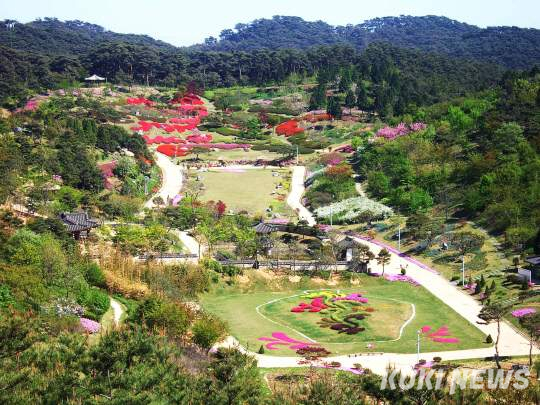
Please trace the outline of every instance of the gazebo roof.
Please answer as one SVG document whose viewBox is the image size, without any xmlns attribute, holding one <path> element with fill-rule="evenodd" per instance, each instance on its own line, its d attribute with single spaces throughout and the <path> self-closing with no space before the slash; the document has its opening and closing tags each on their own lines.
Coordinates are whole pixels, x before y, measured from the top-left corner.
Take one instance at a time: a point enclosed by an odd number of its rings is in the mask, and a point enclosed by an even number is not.
<svg viewBox="0 0 540 405">
<path fill-rule="evenodd" d="M 85 81 L 103 81 L 106 79 L 95 74 L 92 75 L 92 76 L 85 78 Z"/>
<path fill-rule="evenodd" d="M 94 219 L 90 218 L 87 213 L 61 213 L 60 218 L 67 228 L 68 232 L 78 232 L 88 230 L 95 227 L 99 226 L 99 221 Z"/>
<path fill-rule="evenodd" d="M 274 232 L 277 230 L 275 224 L 272 224 L 261 222 L 255 226 L 254 229 L 256 233 L 262 234 L 266 234 Z"/>
</svg>

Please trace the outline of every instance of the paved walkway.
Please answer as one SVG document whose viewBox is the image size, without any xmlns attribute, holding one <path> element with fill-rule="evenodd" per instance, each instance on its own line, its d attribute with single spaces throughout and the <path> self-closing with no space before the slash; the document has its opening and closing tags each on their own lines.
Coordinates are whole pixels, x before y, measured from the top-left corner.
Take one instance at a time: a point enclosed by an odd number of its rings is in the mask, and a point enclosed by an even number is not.
<svg viewBox="0 0 540 405">
<path fill-rule="evenodd" d="M 292 171 L 291 188 L 290 192 L 287 198 L 287 203 L 294 211 L 298 213 L 299 218 L 306 221 L 310 226 L 314 226 L 316 223 L 315 217 L 313 215 L 307 208 L 302 205 L 301 200 L 305 189 L 304 185 L 304 181 L 306 170 L 305 166 L 294 166 Z"/>
<path fill-rule="evenodd" d="M 160 190 L 155 194 L 145 203 L 144 208 L 151 209 L 155 207 L 153 200 L 156 197 L 160 196 L 166 204 L 169 199 L 173 199 L 181 190 L 183 182 L 182 166 L 177 165 L 165 155 L 155 151 L 156 162 L 162 172 L 162 184 Z"/>
</svg>

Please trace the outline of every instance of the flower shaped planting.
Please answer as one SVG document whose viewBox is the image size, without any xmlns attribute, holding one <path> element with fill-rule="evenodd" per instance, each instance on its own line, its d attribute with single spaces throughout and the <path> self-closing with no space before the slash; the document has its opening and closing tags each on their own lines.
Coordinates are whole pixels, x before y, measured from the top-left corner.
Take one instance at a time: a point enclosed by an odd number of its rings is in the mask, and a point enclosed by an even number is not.
<svg viewBox="0 0 540 405">
<path fill-rule="evenodd" d="M 291 312 L 299 313 L 308 312 L 324 314 L 326 316 L 318 322 L 320 327 L 326 328 L 351 335 L 359 333 L 365 330 L 365 327 L 361 324 L 373 309 L 366 310 L 360 305 L 368 302 L 367 298 L 358 293 L 342 294 L 326 291 L 303 295 L 303 297 L 313 299 L 310 303 L 301 302 L 298 306 L 292 308 Z M 362 313 L 357 313 L 360 311 L 365 311 Z"/>
<path fill-rule="evenodd" d="M 291 312 L 299 313 L 302 312 L 319 312 L 323 309 L 326 309 L 327 307 L 328 306 L 324 305 L 322 297 L 317 297 L 312 300 L 310 304 L 307 304 L 303 302 L 301 302 L 298 306 L 291 309 Z"/>
<path fill-rule="evenodd" d="M 273 332 L 271 337 L 261 337 L 257 340 L 269 342 L 265 344 L 266 349 L 273 350 L 279 349 L 280 348 L 275 346 L 285 346 L 290 349 L 295 350 L 303 349 L 314 346 L 319 346 L 319 344 L 310 342 L 305 342 L 294 339 L 289 336 L 283 332 Z"/>
<path fill-rule="evenodd" d="M 436 331 L 432 332 L 432 327 L 428 326 L 423 326 L 421 329 L 421 333 L 426 337 L 434 342 L 441 343 L 459 343 L 459 338 L 449 337 L 447 336 L 450 334 L 447 326 L 443 326 L 437 329 Z"/>
</svg>

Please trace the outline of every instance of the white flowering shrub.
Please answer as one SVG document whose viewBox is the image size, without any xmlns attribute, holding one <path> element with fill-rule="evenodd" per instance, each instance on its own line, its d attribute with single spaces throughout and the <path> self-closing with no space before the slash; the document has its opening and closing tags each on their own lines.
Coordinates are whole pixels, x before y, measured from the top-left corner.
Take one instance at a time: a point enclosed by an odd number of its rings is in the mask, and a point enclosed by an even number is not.
<svg viewBox="0 0 540 405">
<path fill-rule="evenodd" d="M 350 223 L 355 222 L 356 219 L 368 212 L 373 216 L 373 219 L 383 219 L 393 214 L 392 208 L 364 196 L 360 196 L 351 198 L 325 206 L 319 208 L 315 210 L 315 215 L 321 219 L 329 219 L 332 212 L 333 222 L 338 223 Z"/>
</svg>

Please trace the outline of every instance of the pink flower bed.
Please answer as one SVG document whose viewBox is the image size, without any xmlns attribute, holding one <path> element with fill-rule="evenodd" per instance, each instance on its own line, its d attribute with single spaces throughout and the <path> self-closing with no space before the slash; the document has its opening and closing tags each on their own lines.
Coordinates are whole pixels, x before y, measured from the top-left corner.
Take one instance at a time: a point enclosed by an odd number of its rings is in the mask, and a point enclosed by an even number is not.
<svg viewBox="0 0 540 405">
<path fill-rule="evenodd" d="M 323 303 L 323 299 L 322 297 L 319 297 L 312 299 L 311 303 L 307 303 L 301 302 L 298 306 L 291 308 L 291 312 L 299 313 L 308 312 L 319 312 L 324 309 L 329 308 Z"/>
<path fill-rule="evenodd" d="M 363 303 L 368 303 L 368 299 L 364 297 L 360 296 L 362 295 L 358 293 L 352 293 L 348 295 L 343 297 L 336 297 L 331 300 L 335 301 L 339 301 L 342 300 L 353 301 Z"/>
<path fill-rule="evenodd" d="M 375 136 L 382 137 L 389 140 L 392 140 L 398 137 L 404 136 L 410 134 L 408 133 L 417 132 L 426 129 L 427 125 L 418 121 L 417 123 L 413 123 L 409 125 L 402 123 L 398 124 L 396 127 L 392 127 L 388 126 L 380 129 Z"/>
<path fill-rule="evenodd" d="M 511 313 L 513 317 L 519 318 L 532 314 L 536 313 L 536 310 L 537 309 L 528 307 L 529 308 L 524 308 L 512 311 Z"/>
<path fill-rule="evenodd" d="M 202 134 L 198 135 L 190 135 L 186 137 L 186 140 L 193 143 L 199 144 L 208 143 L 212 141 L 212 135 L 208 134 Z"/>
<path fill-rule="evenodd" d="M 151 138 L 144 134 L 143 138 L 147 144 L 181 144 L 186 143 L 186 141 L 177 137 L 164 137 L 160 135 L 156 136 L 157 137 Z"/>
<path fill-rule="evenodd" d="M 98 322 L 91 320 L 87 318 L 80 318 L 80 325 L 84 330 L 86 333 L 90 333 L 91 334 L 99 332 L 101 328 L 101 326 Z"/>
<path fill-rule="evenodd" d="M 320 346 L 316 343 L 306 342 L 301 341 L 291 338 L 283 332 L 272 332 L 271 338 L 267 337 L 261 337 L 257 339 L 263 341 L 270 342 L 265 344 L 265 347 L 270 350 L 276 350 L 280 348 L 275 346 L 286 346 L 290 349 L 295 350 L 306 348 L 314 346 Z"/>
<path fill-rule="evenodd" d="M 136 131 L 141 131 L 147 132 L 153 128 L 162 129 L 169 133 L 176 131 L 180 133 L 184 132 L 188 130 L 192 130 L 196 128 L 197 125 L 194 123 L 184 125 L 178 124 L 169 124 L 150 121 L 139 121 L 138 126 L 134 126 L 129 129 Z"/>
<path fill-rule="evenodd" d="M 410 277 L 406 275 L 396 274 L 387 274 L 383 277 L 388 281 L 393 282 L 405 282 L 415 286 L 420 286 L 420 283 Z"/>
<path fill-rule="evenodd" d="M 353 147 L 350 145 L 345 145 L 340 147 L 339 147 L 335 149 L 336 152 L 347 153 L 352 153 L 355 151 Z"/>
<path fill-rule="evenodd" d="M 447 326 L 443 326 L 438 329 L 434 332 L 429 332 L 433 329 L 429 326 L 423 326 L 421 329 L 421 333 L 425 335 L 429 339 L 435 342 L 442 343 L 459 343 L 459 339 L 452 337 L 448 337 L 449 333 L 449 330 Z"/>
</svg>

